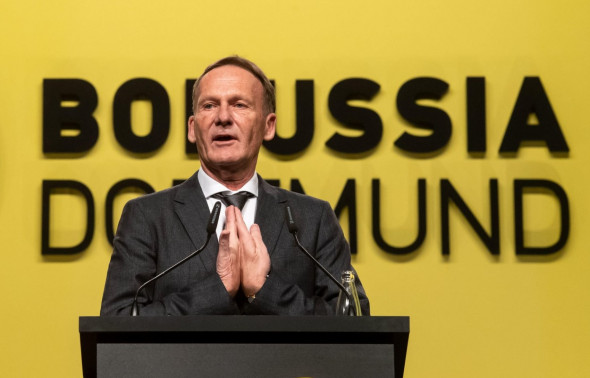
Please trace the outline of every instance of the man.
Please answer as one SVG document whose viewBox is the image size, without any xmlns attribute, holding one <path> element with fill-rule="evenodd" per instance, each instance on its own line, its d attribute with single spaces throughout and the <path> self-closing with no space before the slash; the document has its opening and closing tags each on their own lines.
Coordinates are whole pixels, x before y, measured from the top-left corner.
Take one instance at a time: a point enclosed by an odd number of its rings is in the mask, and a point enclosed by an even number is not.
<svg viewBox="0 0 590 378">
<path fill-rule="evenodd" d="M 342 271 L 351 270 L 349 249 L 332 209 L 326 202 L 270 186 L 255 173 L 258 154 L 263 141 L 274 138 L 276 124 L 274 88 L 261 70 L 254 63 L 239 57 L 227 57 L 209 66 L 197 81 L 193 89 L 193 113 L 188 122 L 188 139 L 198 147 L 201 169 L 181 185 L 129 201 L 124 208 L 115 238 L 101 309 L 101 315 L 128 315 L 137 289 L 141 284 L 197 249 L 206 240 L 206 223 L 219 194 L 233 194 L 240 191 L 246 202 L 241 211 L 234 205 L 223 206 L 216 235 L 202 253 L 143 290 L 138 300 L 141 315 L 244 314 L 278 314 L 283 315 L 334 314 L 339 290 L 298 248 L 284 221 L 284 206 L 289 205 L 298 224 L 301 243 L 339 280 Z M 369 315 L 369 303 L 362 286 L 357 282 L 363 314 Z"/>
</svg>

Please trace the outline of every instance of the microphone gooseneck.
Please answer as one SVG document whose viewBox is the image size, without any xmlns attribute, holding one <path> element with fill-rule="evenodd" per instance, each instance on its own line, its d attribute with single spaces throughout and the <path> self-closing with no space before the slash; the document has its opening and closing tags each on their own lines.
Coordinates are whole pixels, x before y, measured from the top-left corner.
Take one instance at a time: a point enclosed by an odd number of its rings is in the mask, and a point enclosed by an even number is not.
<svg viewBox="0 0 590 378">
<path fill-rule="evenodd" d="M 285 209 L 285 217 L 289 232 L 293 235 L 296 243 L 299 249 L 307 255 L 315 264 L 319 268 L 328 276 L 331 281 L 333 281 L 346 296 L 351 303 L 354 302 L 352 297 L 341 283 L 318 261 L 307 250 L 300 242 L 297 235 L 298 231 L 298 228 L 292 214 L 290 206 L 286 204 Z"/>
<path fill-rule="evenodd" d="M 137 302 L 138 295 L 144 287 L 160 278 L 187 261 L 199 253 L 206 248 L 211 237 L 216 231 L 217 225 L 219 220 L 221 204 L 218 200 L 215 204 L 208 220 L 207 227 L 207 235 L 205 243 L 201 247 L 190 254 L 184 258 L 160 273 L 155 276 L 144 283 L 137 289 L 133 302 L 130 316 L 135 316 L 139 315 L 139 310 Z"/>
</svg>

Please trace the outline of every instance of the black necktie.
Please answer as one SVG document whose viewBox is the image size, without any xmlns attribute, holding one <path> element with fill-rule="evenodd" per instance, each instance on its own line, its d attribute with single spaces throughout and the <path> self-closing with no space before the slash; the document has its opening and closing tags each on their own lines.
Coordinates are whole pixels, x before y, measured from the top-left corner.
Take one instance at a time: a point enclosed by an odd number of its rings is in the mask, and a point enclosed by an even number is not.
<svg viewBox="0 0 590 378">
<path fill-rule="evenodd" d="M 249 198 L 253 196 L 250 192 L 242 191 L 231 195 L 220 192 L 212 195 L 212 197 L 220 200 L 227 206 L 235 206 L 241 211 L 246 202 Z"/>
</svg>

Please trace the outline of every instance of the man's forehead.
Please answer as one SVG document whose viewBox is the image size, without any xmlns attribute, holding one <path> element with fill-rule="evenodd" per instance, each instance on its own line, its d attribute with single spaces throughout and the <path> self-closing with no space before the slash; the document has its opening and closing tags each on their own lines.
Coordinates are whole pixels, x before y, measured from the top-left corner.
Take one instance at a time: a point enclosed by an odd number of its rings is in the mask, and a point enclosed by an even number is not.
<svg viewBox="0 0 590 378">
<path fill-rule="evenodd" d="M 232 65 L 224 65 L 213 69 L 202 76 L 200 83 L 202 86 L 205 83 L 212 82 L 227 83 L 229 84 L 241 82 L 258 83 L 262 88 L 262 84 L 253 74 L 247 70 L 238 66 Z"/>
</svg>

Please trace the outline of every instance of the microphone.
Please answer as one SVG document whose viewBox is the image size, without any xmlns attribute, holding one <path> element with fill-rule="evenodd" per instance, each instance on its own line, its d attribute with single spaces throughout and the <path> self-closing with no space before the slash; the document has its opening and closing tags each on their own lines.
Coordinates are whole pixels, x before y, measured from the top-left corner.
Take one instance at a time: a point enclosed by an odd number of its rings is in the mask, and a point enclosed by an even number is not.
<svg viewBox="0 0 590 378">
<path fill-rule="evenodd" d="M 160 278 L 201 252 L 207 246 L 209 241 L 211 237 L 216 231 L 217 226 L 220 214 L 221 202 L 219 201 L 215 203 L 215 204 L 208 220 L 207 227 L 207 237 L 205 243 L 201 247 L 190 254 L 184 258 L 147 281 L 138 288 L 135 295 L 132 306 L 131 312 L 130 316 L 135 316 L 139 315 L 139 311 L 137 303 L 137 299 L 140 292 L 144 287 Z"/>
<path fill-rule="evenodd" d="M 285 209 L 285 217 L 289 232 L 293 235 L 297 245 L 299 249 L 303 252 L 313 261 L 315 265 L 323 271 L 329 278 L 332 281 L 338 286 L 341 292 L 345 294 L 348 299 L 350 303 L 355 303 L 351 295 L 341 283 L 316 259 L 302 246 L 297 236 L 298 228 L 292 214 L 290 206 L 286 204 Z"/>
</svg>

